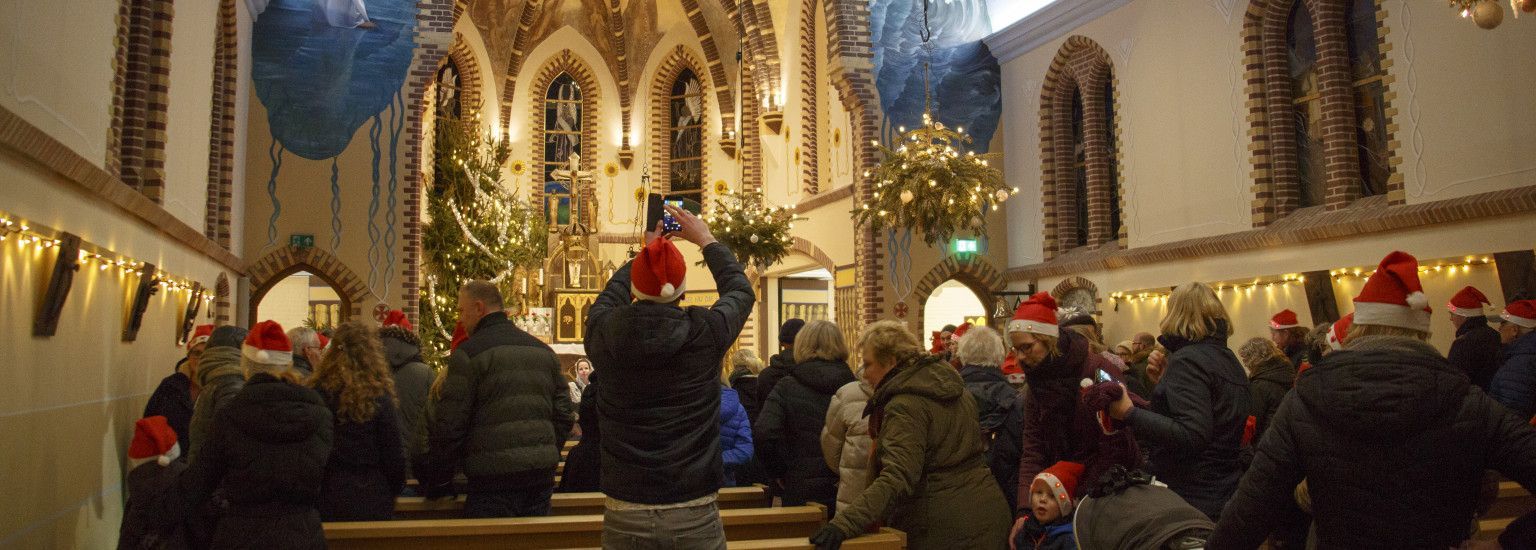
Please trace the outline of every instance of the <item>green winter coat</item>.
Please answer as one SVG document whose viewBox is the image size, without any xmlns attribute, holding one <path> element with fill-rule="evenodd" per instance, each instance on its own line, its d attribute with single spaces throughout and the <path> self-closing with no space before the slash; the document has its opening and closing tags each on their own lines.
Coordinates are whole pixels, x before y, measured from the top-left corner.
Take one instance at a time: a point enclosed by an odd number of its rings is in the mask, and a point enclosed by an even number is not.
<svg viewBox="0 0 1536 550">
<path fill-rule="evenodd" d="M 888 374 L 871 397 L 871 431 L 875 438 L 875 472 L 869 486 L 848 507 L 840 509 L 831 524 L 852 537 L 878 521 L 906 533 L 911 549 L 1006 549 L 1011 519 L 1007 504 L 986 463 L 976 404 L 958 373 L 948 365 L 925 354 L 905 361 Z"/>
<path fill-rule="evenodd" d="M 196 376 L 200 388 L 190 424 L 191 448 L 185 451 L 189 463 L 199 455 L 203 443 L 209 440 L 216 412 L 233 396 L 239 393 L 246 383 L 241 363 L 241 348 L 220 346 L 206 348 L 200 360 Z"/>
</svg>

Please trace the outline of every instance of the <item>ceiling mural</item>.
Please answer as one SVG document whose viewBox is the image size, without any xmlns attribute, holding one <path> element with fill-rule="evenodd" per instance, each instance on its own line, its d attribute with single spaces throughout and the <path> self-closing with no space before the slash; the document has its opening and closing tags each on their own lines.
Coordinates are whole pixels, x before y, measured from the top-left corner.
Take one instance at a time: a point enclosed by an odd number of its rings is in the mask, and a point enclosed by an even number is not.
<svg viewBox="0 0 1536 550">
<path fill-rule="evenodd" d="M 937 120 L 949 125 L 966 128 L 975 141 L 973 148 L 979 153 L 986 152 L 999 123 L 1001 112 L 1000 66 L 982 39 L 991 31 L 984 0 L 954 0 L 930 3 L 927 17 L 932 41 L 931 84 Z M 923 63 L 929 59 L 923 48 L 924 11 L 919 3 L 906 0 L 869 0 L 876 83 L 884 118 L 883 134 L 889 139 L 900 126 L 916 127 L 921 126 L 925 100 Z"/>
</svg>

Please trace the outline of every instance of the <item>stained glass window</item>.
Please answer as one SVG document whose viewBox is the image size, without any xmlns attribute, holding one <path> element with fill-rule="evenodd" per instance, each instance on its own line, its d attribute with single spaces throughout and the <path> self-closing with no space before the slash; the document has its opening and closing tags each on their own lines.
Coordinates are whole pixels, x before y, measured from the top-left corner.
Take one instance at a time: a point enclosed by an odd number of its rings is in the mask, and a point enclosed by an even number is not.
<svg viewBox="0 0 1536 550">
<path fill-rule="evenodd" d="M 460 79 L 459 70 L 451 57 L 438 72 L 436 78 L 437 95 L 436 106 L 436 116 L 440 118 L 460 119 L 462 115 L 462 110 L 460 98 Z"/>
<path fill-rule="evenodd" d="M 1383 193 L 1390 174 L 1387 155 L 1387 118 L 1384 98 L 1385 90 L 1377 29 L 1375 0 L 1353 0 L 1346 15 L 1350 70 L 1356 118 L 1357 152 L 1360 174 L 1360 196 L 1370 196 Z"/>
<path fill-rule="evenodd" d="M 1323 204 L 1326 197 L 1326 185 L 1324 151 L 1322 136 L 1321 94 L 1318 85 L 1318 61 L 1314 22 L 1303 1 L 1296 1 L 1291 12 L 1287 35 L 1290 75 L 1292 82 L 1292 94 L 1301 206 L 1305 207 Z"/>
<path fill-rule="evenodd" d="M 567 73 L 562 73 L 554 79 L 547 90 L 544 111 L 544 128 L 545 132 L 542 173 L 545 183 L 545 199 L 546 221 L 554 225 L 566 225 L 571 223 L 571 190 L 566 182 L 555 182 L 553 171 L 568 168 L 571 155 L 581 153 L 582 127 L 582 92 L 573 78 Z"/>
<path fill-rule="evenodd" d="M 702 162 L 703 120 L 705 115 L 703 105 L 704 94 L 699 79 L 691 69 L 684 69 L 673 83 L 669 98 L 669 121 L 670 156 L 668 161 L 670 193 L 674 195 L 689 196 L 695 200 L 701 200 L 703 184 Z"/>
</svg>

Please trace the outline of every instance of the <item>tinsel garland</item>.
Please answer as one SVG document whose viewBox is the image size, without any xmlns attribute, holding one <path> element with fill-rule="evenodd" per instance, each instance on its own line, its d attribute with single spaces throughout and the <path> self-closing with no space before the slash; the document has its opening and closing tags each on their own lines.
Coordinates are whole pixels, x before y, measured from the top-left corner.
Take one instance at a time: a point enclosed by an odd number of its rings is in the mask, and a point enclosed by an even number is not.
<svg viewBox="0 0 1536 550">
<path fill-rule="evenodd" d="M 790 233 L 794 220 L 801 219 L 794 215 L 794 205 L 769 207 L 761 193 L 727 193 L 717 199 L 705 217 L 717 241 L 731 249 L 743 264 L 758 267 L 760 271 L 772 266 L 788 254 L 794 241 Z"/>
<path fill-rule="evenodd" d="M 949 239 L 959 232 L 968 230 L 980 235 L 986 232 L 986 210 L 995 210 L 1017 190 L 1004 186 L 1001 172 L 991 165 L 992 155 L 977 155 L 972 151 L 960 152 L 973 140 L 962 131 L 952 130 L 924 114 L 924 126 L 902 133 L 900 145 L 893 149 L 875 142 L 883 156 L 882 162 L 872 171 L 865 172 L 866 183 L 874 189 L 872 200 L 861 205 L 852 212 L 857 224 L 878 230 L 888 226 L 914 230 L 930 246 Z"/>
</svg>

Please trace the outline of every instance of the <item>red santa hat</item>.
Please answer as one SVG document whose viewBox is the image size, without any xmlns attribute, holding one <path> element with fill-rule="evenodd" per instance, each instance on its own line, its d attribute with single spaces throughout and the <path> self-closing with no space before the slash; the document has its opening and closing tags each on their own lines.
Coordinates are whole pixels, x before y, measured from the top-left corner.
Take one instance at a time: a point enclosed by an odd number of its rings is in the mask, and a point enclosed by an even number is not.
<svg viewBox="0 0 1536 550">
<path fill-rule="evenodd" d="M 1418 277 L 1418 264 L 1416 258 L 1404 252 L 1395 251 L 1384 258 L 1362 288 L 1360 295 L 1355 298 L 1355 324 L 1392 326 L 1428 333 L 1430 329 L 1431 310 Z"/>
<path fill-rule="evenodd" d="M 413 326 L 405 314 L 401 310 L 395 309 L 386 312 L 385 317 L 381 325 L 382 327 L 397 326 L 402 328 L 407 331 L 414 332 Z"/>
<path fill-rule="evenodd" d="M 671 303 L 680 298 L 684 291 L 686 264 L 681 253 L 669 239 L 657 238 L 639 251 L 631 266 L 631 290 L 636 299 L 659 303 Z"/>
<path fill-rule="evenodd" d="M 1063 461 L 1054 464 L 1036 476 L 1033 480 L 1031 486 L 1031 492 L 1038 485 L 1043 483 L 1046 487 L 1057 500 L 1062 517 L 1070 517 L 1074 506 L 1079 478 L 1082 474 L 1085 468 L 1083 464 Z"/>
<path fill-rule="evenodd" d="M 462 342 L 467 339 L 468 335 L 462 321 L 456 322 L 456 324 L 451 337 L 450 346 L 450 352 L 457 349 Z"/>
<path fill-rule="evenodd" d="M 1327 341 L 1331 349 L 1337 351 L 1343 349 L 1346 337 L 1354 319 L 1354 314 L 1352 313 L 1344 316 L 1333 324 L 1327 332 Z"/>
<path fill-rule="evenodd" d="M 144 417 L 136 421 L 133 439 L 128 450 L 129 466 L 130 470 L 153 460 L 163 467 L 180 456 L 180 449 L 176 432 L 169 425 L 165 416 L 157 416 Z"/>
<path fill-rule="evenodd" d="M 1507 321 L 1526 329 L 1536 328 L 1536 300 L 1523 300 L 1509 303 L 1500 317 Z"/>
<path fill-rule="evenodd" d="M 951 335 L 951 339 L 958 341 L 961 337 L 973 327 L 970 323 L 966 322 L 957 327 Z"/>
<path fill-rule="evenodd" d="M 1491 303 L 1485 295 L 1473 286 L 1467 286 L 1453 296 L 1447 306 L 1451 313 L 1463 317 L 1478 317 L 1485 316 L 1484 305 Z"/>
<path fill-rule="evenodd" d="M 209 339 L 215 327 L 211 324 L 196 326 L 191 336 L 186 343 L 186 348 L 190 349 L 192 347 L 201 344 L 205 344 Z"/>
<path fill-rule="evenodd" d="M 328 349 L 331 339 L 324 334 L 316 333 L 317 338 L 321 349 Z"/>
<path fill-rule="evenodd" d="M 247 360 L 261 365 L 278 366 L 292 365 L 292 349 L 291 344 L 280 324 L 271 320 L 259 322 L 250 330 L 242 346 L 242 354 Z"/>
<path fill-rule="evenodd" d="M 1273 316 L 1270 322 L 1270 328 L 1274 330 L 1281 330 L 1301 327 L 1297 314 L 1293 311 L 1289 309 L 1285 309 Z"/>
<path fill-rule="evenodd" d="M 1046 292 L 1038 292 L 1019 305 L 1007 328 L 1009 333 L 1018 332 L 1023 332 L 1054 337 L 1059 337 L 1059 329 L 1056 316 L 1057 304 L 1054 298 Z"/>
</svg>

